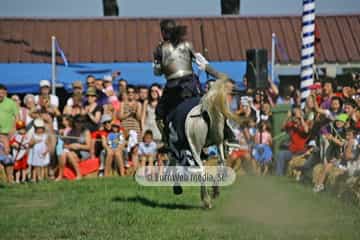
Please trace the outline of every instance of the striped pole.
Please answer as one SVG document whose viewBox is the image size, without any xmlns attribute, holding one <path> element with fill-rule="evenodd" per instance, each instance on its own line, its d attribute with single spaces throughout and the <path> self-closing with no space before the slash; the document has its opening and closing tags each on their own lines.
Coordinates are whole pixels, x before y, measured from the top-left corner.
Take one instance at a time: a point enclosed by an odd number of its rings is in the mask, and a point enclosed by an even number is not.
<svg viewBox="0 0 360 240">
<path fill-rule="evenodd" d="M 313 67 L 314 63 L 315 51 L 315 44 L 314 46 L 315 38 L 315 0 L 303 0 L 303 4 L 302 27 L 302 38 L 301 61 L 301 85 L 300 83 L 301 89 L 301 104 L 303 108 L 305 105 L 306 98 L 310 95 L 310 91 L 308 87 L 313 84 L 314 76 L 313 78 L 314 73 L 314 69 Z"/>
</svg>

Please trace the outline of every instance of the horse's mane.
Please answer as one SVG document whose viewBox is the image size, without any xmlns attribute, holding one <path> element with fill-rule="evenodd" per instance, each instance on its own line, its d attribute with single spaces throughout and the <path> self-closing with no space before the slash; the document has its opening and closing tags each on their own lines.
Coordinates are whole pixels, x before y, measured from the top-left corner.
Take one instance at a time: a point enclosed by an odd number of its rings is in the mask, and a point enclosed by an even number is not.
<svg viewBox="0 0 360 240">
<path fill-rule="evenodd" d="M 229 105 L 227 101 L 227 96 L 230 92 L 231 90 L 230 89 L 226 89 L 226 83 L 230 80 L 226 77 L 221 77 L 214 82 L 208 92 L 203 96 L 202 100 L 202 104 L 203 110 L 207 110 L 210 115 L 216 112 L 220 112 L 228 119 L 230 119 L 240 123 L 241 121 L 240 117 L 237 115 L 231 112 L 230 109 Z"/>
</svg>

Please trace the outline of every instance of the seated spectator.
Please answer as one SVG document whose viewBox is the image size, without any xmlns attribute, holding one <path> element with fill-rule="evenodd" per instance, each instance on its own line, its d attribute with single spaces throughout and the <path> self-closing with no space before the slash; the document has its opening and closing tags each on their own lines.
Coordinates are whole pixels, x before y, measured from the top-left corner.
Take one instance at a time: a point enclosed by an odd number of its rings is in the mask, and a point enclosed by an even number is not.
<svg viewBox="0 0 360 240">
<path fill-rule="evenodd" d="M 346 139 L 333 139 L 335 143 L 339 145 L 342 149 L 342 153 L 337 157 L 339 158 L 334 158 L 329 161 L 325 163 L 324 168 L 320 175 L 320 177 L 316 180 L 315 185 L 313 191 L 318 192 L 323 191 L 325 188 L 324 184 L 327 176 L 332 170 L 332 169 L 337 168 L 341 169 L 344 173 L 348 170 L 347 168 L 350 162 L 357 160 L 358 154 L 358 144 L 355 138 L 355 134 L 353 129 L 346 129 Z"/>
<path fill-rule="evenodd" d="M 59 165 L 58 178 L 57 176 L 56 181 L 62 180 L 65 166 L 68 164 L 73 168 L 76 174 L 76 179 L 81 179 L 81 173 L 78 164 L 81 160 L 86 160 L 90 158 L 91 138 L 90 131 L 86 129 L 86 117 L 79 115 L 74 118 L 74 121 L 71 125 L 72 130 L 68 133 L 68 137 L 63 139 L 64 143 L 64 148 L 63 152 L 60 156 L 59 161 Z"/>
<path fill-rule="evenodd" d="M 306 144 L 308 137 L 308 133 L 309 131 L 307 123 L 304 119 L 302 111 L 298 105 L 292 108 L 292 112 L 288 114 L 288 117 L 284 120 L 283 129 L 287 131 L 290 137 L 290 142 L 288 146 L 284 149 L 280 150 L 276 159 L 276 174 L 279 176 L 283 176 L 285 172 L 287 162 L 290 161 L 293 156 L 301 154 L 306 151 Z"/>
<path fill-rule="evenodd" d="M 69 115 L 74 117 L 77 115 L 81 114 L 83 107 L 83 96 L 82 94 L 74 93 L 70 100 L 71 100 L 71 105 L 67 105 L 64 107 L 63 114 L 65 115 Z"/>
<path fill-rule="evenodd" d="M 131 85 L 128 86 L 127 99 L 121 105 L 121 106 L 118 119 L 119 118 L 121 121 L 122 125 L 129 134 L 131 130 L 136 131 L 138 139 L 138 142 L 141 141 L 141 112 L 142 112 L 140 103 L 139 102 L 135 100 L 135 87 Z"/>
<path fill-rule="evenodd" d="M 153 139 L 153 135 L 151 130 L 147 130 L 144 134 L 143 140 L 139 145 L 139 156 L 140 162 L 142 167 L 145 167 L 148 163 L 148 166 L 153 166 L 157 152 L 157 145 L 154 141 Z M 145 173 L 144 171 L 143 176 Z"/>
<path fill-rule="evenodd" d="M 106 156 L 104 176 L 110 176 L 112 166 L 114 158 L 118 169 L 118 174 L 119 172 L 120 176 L 124 176 L 125 174 L 124 161 L 123 156 L 125 144 L 125 135 L 124 130 L 120 125 L 120 121 L 116 120 L 112 122 L 110 120 L 102 123 L 105 124 L 111 124 L 111 130 L 107 137 L 103 136 L 102 137 L 102 145 L 106 152 Z"/>
<path fill-rule="evenodd" d="M 255 137 L 255 145 L 252 154 L 257 163 L 257 171 L 259 175 L 266 175 L 267 173 L 272 160 L 272 149 L 271 151 L 272 143 L 272 138 L 271 134 L 270 125 L 268 122 L 262 122 L 259 128 L 261 128 L 261 131 L 257 130 Z"/>
<path fill-rule="evenodd" d="M 57 96 L 52 94 L 50 94 L 51 86 L 50 82 L 47 80 L 41 80 L 40 83 L 40 94 L 35 96 L 35 102 L 36 106 L 42 110 L 44 110 L 54 115 L 55 116 L 60 116 L 61 114 L 59 110 L 58 111 L 59 105 L 59 100 Z M 55 130 L 59 129 L 58 128 L 58 124 L 56 118 L 52 119 L 54 120 L 53 125 Z"/>
<path fill-rule="evenodd" d="M 79 80 L 77 80 L 72 83 L 72 96 L 67 99 L 66 106 L 68 106 L 70 107 L 74 105 L 74 96 L 77 96 L 77 98 L 80 98 L 81 95 L 81 105 L 84 100 L 83 97 L 83 91 L 84 91 L 82 82 Z"/>
<path fill-rule="evenodd" d="M 87 99 L 87 103 L 82 110 L 81 114 L 86 120 L 86 127 L 91 131 L 96 131 L 99 127 L 99 125 L 102 113 L 102 108 L 97 102 L 98 94 L 97 96 L 97 91 L 93 88 L 88 88 L 86 95 Z"/>
</svg>

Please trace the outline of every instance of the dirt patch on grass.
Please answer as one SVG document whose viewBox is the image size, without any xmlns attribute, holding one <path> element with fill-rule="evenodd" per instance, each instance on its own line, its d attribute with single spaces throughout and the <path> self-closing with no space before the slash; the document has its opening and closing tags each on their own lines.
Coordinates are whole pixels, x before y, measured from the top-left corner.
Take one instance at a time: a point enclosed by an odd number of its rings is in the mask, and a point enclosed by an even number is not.
<svg viewBox="0 0 360 240">
<path fill-rule="evenodd" d="M 229 204 L 224 209 L 223 213 L 225 217 L 236 217 L 246 219 L 250 221 L 266 225 L 307 225 L 310 223 L 314 223 L 314 224 L 326 221 L 322 216 L 327 214 L 322 214 L 321 210 L 316 209 L 316 205 L 312 208 L 307 208 L 301 203 L 302 199 L 296 199 L 293 193 L 281 188 L 281 185 L 269 177 L 248 177 L 234 189 L 233 197 L 229 200 Z M 315 209 L 317 212 L 314 214 Z"/>
</svg>

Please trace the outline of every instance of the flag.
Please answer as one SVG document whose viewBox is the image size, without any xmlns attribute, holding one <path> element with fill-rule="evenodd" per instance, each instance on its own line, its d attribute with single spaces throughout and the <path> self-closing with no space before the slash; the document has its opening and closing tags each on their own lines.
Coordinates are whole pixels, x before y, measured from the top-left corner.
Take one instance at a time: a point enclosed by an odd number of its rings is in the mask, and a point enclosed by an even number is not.
<svg viewBox="0 0 360 240">
<path fill-rule="evenodd" d="M 63 50 L 61 48 L 57 40 L 56 39 L 55 44 L 56 48 L 60 55 L 63 61 L 65 66 L 67 67 L 68 65 L 68 61 Z"/>
</svg>

